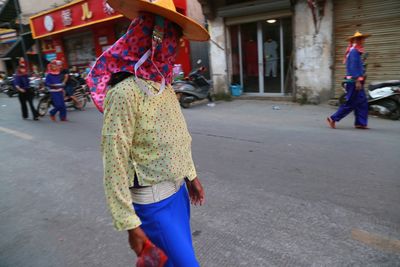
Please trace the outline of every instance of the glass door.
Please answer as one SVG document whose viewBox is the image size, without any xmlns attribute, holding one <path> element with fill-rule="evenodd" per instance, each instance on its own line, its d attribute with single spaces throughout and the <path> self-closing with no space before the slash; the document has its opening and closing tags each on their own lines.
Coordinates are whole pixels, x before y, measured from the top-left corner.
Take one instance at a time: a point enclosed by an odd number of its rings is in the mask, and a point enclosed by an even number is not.
<svg viewBox="0 0 400 267">
<path fill-rule="evenodd" d="M 272 19 L 261 21 L 230 26 L 231 56 L 232 69 L 231 67 L 232 83 L 241 84 L 243 89 L 244 93 L 261 95 L 266 94 L 282 95 L 292 92 L 286 88 L 284 84 L 288 84 L 287 75 L 291 61 L 291 45 L 292 41 L 291 22 L 291 18 L 286 18 L 282 19 Z"/>
<path fill-rule="evenodd" d="M 240 25 L 240 31 L 239 42 L 241 51 L 242 73 L 242 86 L 245 93 L 259 93 L 259 63 L 258 65 L 259 57 L 257 31 L 257 22 L 252 22 L 254 23 L 249 23 Z"/>
</svg>

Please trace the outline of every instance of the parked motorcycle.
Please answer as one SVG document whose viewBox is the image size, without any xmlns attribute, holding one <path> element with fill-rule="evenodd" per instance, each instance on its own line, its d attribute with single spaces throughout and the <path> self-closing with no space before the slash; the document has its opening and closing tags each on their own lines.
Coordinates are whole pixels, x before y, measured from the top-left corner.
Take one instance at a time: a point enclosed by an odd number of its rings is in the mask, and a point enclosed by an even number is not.
<svg viewBox="0 0 400 267">
<path fill-rule="evenodd" d="M 44 86 L 45 78 L 37 77 L 30 77 L 29 80 L 30 80 L 29 82 L 30 86 L 33 90 L 35 98 L 41 96 L 41 92 L 42 94 L 44 90 Z"/>
<path fill-rule="evenodd" d="M 176 94 L 181 106 L 188 109 L 193 102 L 203 100 L 207 98 L 212 103 L 211 91 L 212 83 L 204 77 L 203 73 L 205 72 L 206 68 L 202 66 L 189 73 L 191 74 L 183 80 L 173 82 L 172 86 Z M 196 63 L 201 64 L 201 59 Z"/>
<path fill-rule="evenodd" d="M 368 97 L 369 110 L 381 116 L 394 120 L 398 120 L 400 117 L 400 80 L 392 80 L 388 81 L 370 82 L 367 93 Z M 345 93 L 339 97 L 339 103 L 342 104 L 346 103 Z M 342 87 L 345 88 L 345 83 L 342 83 Z"/>
<path fill-rule="evenodd" d="M 10 97 L 11 97 L 18 94 L 18 92 L 14 86 L 14 78 L 13 76 L 9 76 L 0 81 L 0 91 L 6 94 Z"/>
<path fill-rule="evenodd" d="M 67 108 L 80 109 L 84 109 L 88 101 L 90 101 L 90 97 L 86 85 L 80 85 L 76 87 L 75 86 L 73 96 L 76 98 L 79 103 L 80 107 L 76 106 L 75 102 L 70 98 L 65 98 L 65 103 Z M 50 89 L 46 87 L 45 91 L 40 99 L 38 103 L 37 109 L 39 116 L 43 117 L 44 116 L 46 115 L 51 105 L 53 105 L 51 97 L 49 90 Z"/>
</svg>

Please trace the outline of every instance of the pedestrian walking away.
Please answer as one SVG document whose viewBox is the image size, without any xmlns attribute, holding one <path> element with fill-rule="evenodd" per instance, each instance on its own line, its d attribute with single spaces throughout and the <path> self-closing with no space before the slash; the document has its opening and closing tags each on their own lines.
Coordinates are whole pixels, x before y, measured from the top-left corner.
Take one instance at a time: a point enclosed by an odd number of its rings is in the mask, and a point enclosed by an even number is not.
<svg viewBox="0 0 400 267">
<path fill-rule="evenodd" d="M 365 52 L 363 46 L 366 38 L 370 36 L 369 34 L 362 34 L 357 31 L 354 35 L 348 38 L 349 44 L 345 54 L 346 74 L 345 80 L 344 80 L 346 92 L 346 102 L 340 106 L 336 113 L 326 119 L 328 124 L 331 128 L 336 128 L 336 123 L 353 111 L 355 116 L 355 121 L 354 126 L 358 129 L 368 129 L 368 102 L 366 94 L 364 90 L 365 78 L 365 68 L 362 57 Z"/>
<path fill-rule="evenodd" d="M 97 60 L 87 77 L 87 81 L 96 107 L 104 113 L 102 135 L 102 147 L 104 170 L 104 185 L 107 202 L 116 230 L 127 230 L 129 244 L 138 257 L 137 266 L 162 266 L 175 267 L 199 267 L 194 251 L 190 227 L 190 202 L 195 205 L 203 205 L 205 198 L 204 191 L 196 172 L 191 153 L 191 137 L 172 86 L 172 72 L 177 52 L 179 41 L 182 36 L 190 40 L 207 41 L 210 37 L 203 27 L 187 17 L 177 13 L 172 0 L 161 0 L 150 2 L 139 0 L 111 0 L 107 2 L 118 12 L 133 20 L 126 33 Z"/>
<path fill-rule="evenodd" d="M 18 97 L 21 105 L 22 117 L 27 120 L 28 114 L 27 101 L 32 113 L 33 120 L 38 120 L 38 115 L 37 111 L 34 107 L 33 102 L 34 95 L 33 88 L 31 88 L 29 82 L 29 78 L 24 58 L 21 58 L 15 75 L 14 84 L 15 87 L 18 92 Z"/>
<path fill-rule="evenodd" d="M 52 101 L 54 108 L 50 112 L 50 117 L 52 121 L 56 121 L 56 115 L 58 111 L 59 117 L 61 121 L 67 121 L 67 112 L 64 100 L 64 86 L 63 81 L 64 77 L 61 73 L 61 64 L 57 60 L 53 60 L 48 64 L 46 77 L 45 81 L 45 85 L 49 87 L 49 90 L 51 95 Z"/>
</svg>

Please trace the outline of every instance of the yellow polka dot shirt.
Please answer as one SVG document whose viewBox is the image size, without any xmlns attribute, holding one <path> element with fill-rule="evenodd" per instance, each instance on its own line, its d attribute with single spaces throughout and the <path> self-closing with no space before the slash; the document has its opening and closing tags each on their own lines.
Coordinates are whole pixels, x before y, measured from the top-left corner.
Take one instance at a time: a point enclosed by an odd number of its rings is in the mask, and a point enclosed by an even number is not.
<svg viewBox="0 0 400 267">
<path fill-rule="evenodd" d="M 104 185 L 107 203 L 113 218 L 114 227 L 118 230 L 126 230 L 138 227 L 141 223 L 132 206 L 132 201 L 129 187 L 133 186 L 135 172 L 140 186 L 150 186 L 165 181 L 176 181 L 187 177 L 190 181 L 197 177 L 191 153 L 191 138 L 177 99 L 172 87 L 168 85 L 160 95 L 148 96 L 138 87 L 133 77 L 129 77 L 116 85 L 108 91 L 104 104 L 104 117 L 102 133 L 102 148 L 104 171 Z M 145 80 L 146 85 L 153 93 L 158 94 L 159 84 Z"/>
</svg>

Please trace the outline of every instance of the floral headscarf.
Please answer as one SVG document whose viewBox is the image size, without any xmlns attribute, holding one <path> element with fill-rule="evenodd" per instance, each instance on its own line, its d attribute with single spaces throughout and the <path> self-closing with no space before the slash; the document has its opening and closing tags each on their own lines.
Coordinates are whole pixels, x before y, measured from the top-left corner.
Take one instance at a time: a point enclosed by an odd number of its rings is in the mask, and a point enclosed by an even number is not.
<svg viewBox="0 0 400 267">
<path fill-rule="evenodd" d="M 172 80 L 172 71 L 176 56 L 176 50 L 179 36 L 178 29 L 173 22 L 163 19 L 159 24 L 157 20 L 161 18 L 149 13 L 141 13 L 137 19 L 133 20 L 126 33 L 111 47 L 100 56 L 92 68 L 86 80 L 91 92 L 92 99 L 100 112 L 103 112 L 103 105 L 104 99 L 109 88 L 108 84 L 113 74 L 120 72 L 127 72 L 135 74 L 135 65 L 146 59 L 140 67 L 136 71 L 136 77 L 157 82 L 166 82 L 168 85 Z M 148 59 L 144 56 L 148 54 Z"/>
<path fill-rule="evenodd" d="M 47 66 L 47 73 L 49 73 L 55 75 L 56 75 L 60 74 L 61 70 L 61 64 L 56 60 L 52 60 Z"/>
</svg>

